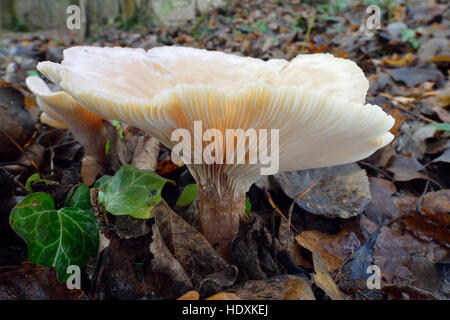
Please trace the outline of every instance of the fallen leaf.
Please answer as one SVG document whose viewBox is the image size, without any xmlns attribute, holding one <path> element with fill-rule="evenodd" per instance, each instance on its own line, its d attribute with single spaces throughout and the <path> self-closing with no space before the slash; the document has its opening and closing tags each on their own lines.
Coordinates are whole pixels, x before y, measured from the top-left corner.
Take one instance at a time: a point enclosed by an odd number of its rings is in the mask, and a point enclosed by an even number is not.
<svg viewBox="0 0 450 320">
<path fill-rule="evenodd" d="M 416 287 L 422 290 L 427 290 L 429 295 L 439 295 L 440 277 L 436 269 L 435 264 L 445 258 L 448 254 L 448 250 L 442 247 L 434 241 L 428 241 L 420 240 L 408 232 L 394 231 L 390 228 L 383 226 L 376 242 L 373 252 L 374 264 L 380 267 L 384 286 L 394 286 L 401 290 L 402 287 Z"/>
<path fill-rule="evenodd" d="M 150 261 L 151 277 L 150 275 L 146 276 L 146 282 L 151 281 L 156 293 L 165 296 L 171 296 L 175 293 L 172 292 L 174 287 L 180 290 L 187 288 L 192 288 L 192 284 L 187 274 L 181 265 L 173 256 L 165 244 L 158 229 L 156 224 L 153 224 L 152 229 L 152 241 L 149 247 L 150 253 L 152 253 L 153 257 Z"/>
<path fill-rule="evenodd" d="M 413 87 L 426 81 L 432 81 L 440 83 L 443 83 L 445 78 L 441 72 L 437 69 L 435 65 L 431 64 L 432 65 L 409 67 L 405 67 L 394 69 L 388 69 L 386 70 L 391 76 L 395 81 L 399 81 L 405 83 L 409 87 Z"/>
<path fill-rule="evenodd" d="M 199 290 L 202 296 L 206 296 L 222 290 L 233 285 L 237 279 L 238 275 L 238 269 L 235 265 L 230 265 L 227 269 L 207 275 L 202 279 L 199 285 Z"/>
<path fill-rule="evenodd" d="M 433 160 L 432 163 L 441 162 L 450 163 L 450 148 L 446 150 L 445 150 L 443 154 Z"/>
<path fill-rule="evenodd" d="M 435 111 L 439 117 L 443 122 L 450 122 L 450 113 L 448 111 L 443 108 L 439 106 L 435 106 L 434 108 L 433 106 L 433 111 Z"/>
<path fill-rule="evenodd" d="M 442 190 L 435 192 L 430 192 L 425 195 L 422 201 L 420 208 L 421 212 L 444 228 L 448 228 L 450 225 L 450 190 Z"/>
<path fill-rule="evenodd" d="M 407 54 L 403 56 L 399 56 L 398 54 L 394 54 L 392 58 L 383 57 L 381 61 L 389 66 L 398 67 L 404 67 L 413 62 L 415 59 L 411 52 Z"/>
<path fill-rule="evenodd" d="M 194 290 L 193 290 L 186 292 L 186 293 L 177 299 L 178 300 L 199 300 L 200 298 L 200 296 L 198 292 Z"/>
<path fill-rule="evenodd" d="M 427 147 L 426 140 L 435 136 L 437 129 L 432 126 L 425 126 L 422 124 L 406 124 L 401 127 L 400 131 L 399 142 L 399 147 L 400 153 L 405 154 L 411 153 L 418 160 L 422 159 L 425 154 Z"/>
<path fill-rule="evenodd" d="M 159 151 L 159 141 L 155 138 L 148 135 L 140 135 L 137 139 L 137 144 L 132 158 L 131 165 L 139 169 L 147 170 L 156 171 L 157 167 Z"/>
<path fill-rule="evenodd" d="M 230 266 L 226 262 L 209 243 L 201 233 L 186 222 L 178 215 L 172 211 L 165 201 L 161 201 L 161 203 L 153 209 L 153 216 L 166 245 L 174 256 L 181 264 L 186 272 L 190 276 L 194 286 L 198 285 L 203 277 L 226 269 Z"/>
<path fill-rule="evenodd" d="M 423 165 L 422 165 L 414 158 L 401 155 L 397 155 L 392 158 L 390 166 L 386 169 L 394 174 L 393 181 L 410 181 L 416 179 L 428 179 L 427 176 L 419 172 L 419 171 L 424 169 Z"/>
<path fill-rule="evenodd" d="M 326 168 L 314 169 L 281 173 L 274 176 L 275 180 L 279 183 L 284 192 L 291 198 L 303 209 L 314 214 L 332 217 L 348 218 L 359 215 L 368 205 L 371 199 L 368 178 L 366 172 L 354 163 Z"/>
<path fill-rule="evenodd" d="M 59 283 L 57 280 L 56 271 L 43 266 L 37 265 L 27 262 L 23 262 L 20 266 L 12 267 L 0 267 L 0 300 L 83 300 L 87 298 L 80 290 L 68 288 L 66 283 Z"/>
<path fill-rule="evenodd" d="M 328 271 L 325 262 L 317 251 L 313 251 L 313 260 L 315 273 L 313 274 L 313 278 L 316 285 L 326 292 L 329 297 L 333 300 L 345 300 L 345 298 L 338 288 Z"/>
<path fill-rule="evenodd" d="M 360 243 L 358 238 L 354 232 L 347 230 L 344 228 L 338 234 L 332 235 L 326 235 L 315 230 L 305 231 L 295 237 L 298 244 L 312 252 L 317 251 L 326 263 L 327 270 L 331 272 L 337 269 L 348 256 L 352 254 L 353 251 L 360 247 Z"/>
<path fill-rule="evenodd" d="M 229 292 L 221 292 L 216 294 L 215 294 L 205 299 L 206 300 L 242 300 L 236 294 Z"/>
<path fill-rule="evenodd" d="M 289 280 L 285 283 L 285 287 L 286 291 L 283 300 L 316 300 L 310 285 L 304 280 L 302 279 L 297 279 L 293 280 Z"/>
<path fill-rule="evenodd" d="M 395 185 L 391 182 L 387 180 L 382 179 L 373 177 L 369 177 L 370 188 L 371 192 L 372 199 L 370 203 L 365 212 L 365 214 L 371 221 L 381 225 L 390 220 L 399 216 L 398 209 L 392 199 L 392 195 L 397 192 Z"/>
<path fill-rule="evenodd" d="M 285 296 L 290 287 L 287 283 L 292 280 L 305 280 L 300 277 L 292 275 L 282 275 L 273 277 L 263 280 L 250 280 L 238 286 L 234 289 L 234 293 L 239 297 L 244 300 L 282 300 Z"/>
</svg>

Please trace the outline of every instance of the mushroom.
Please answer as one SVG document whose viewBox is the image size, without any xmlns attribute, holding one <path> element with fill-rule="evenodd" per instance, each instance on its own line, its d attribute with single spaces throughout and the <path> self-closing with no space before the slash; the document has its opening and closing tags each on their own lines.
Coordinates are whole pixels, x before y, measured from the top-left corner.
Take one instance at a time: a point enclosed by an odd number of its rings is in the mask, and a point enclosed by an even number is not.
<svg viewBox="0 0 450 320">
<path fill-rule="evenodd" d="M 36 97 L 37 103 L 44 113 L 41 113 L 41 122 L 55 128 L 64 129 L 69 129 L 72 133 L 77 141 L 81 144 L 84 149 L 84 156 L 82 160 L 81 176 L 84 183 L 89 186 L 93 184 L 98 174 L 103 172 L 106 163 L 105 146 L 107 139 L 102 117 L 89 111 L 78 103 L 68 94 L 62 91 L 52 92 L 41 78 L 35 76 L 31 76 L 26 79 L 26 83 L 28 87 Z"/>
<path fill-rule="evenodd" d="M 149 50 L 124 48 L 73 47 L 64 51 L 63 63 L 42 62 L 38 66 L 39 70 L 90 110 L 111 119 L 116 119 L 143 129 L 171 149 L 177 146 L 179 141 L 172 141 L 172 133 L 177 129 L 183 129 L 194 137 L 194 142 L 185 142 L 184 146 L 206 145 L 205 136 L 195 131 L 194 122 L 201 121 L 203 130 L 216 128 L 223 133 L 228 129 L 277 129 L 279 137 L 279 172 L 331 166 L 357 161 L 367 157 L 392 141 L 393 135 L 389 131 L 395 120 L 376 105 L 365 104 L 368 82 L 360 68 L 352 61 L 333 57 L 329 54 L 299 55 L 290 62 L 280 59 L 264 60 L 192 48 L 176 47 L 160 47 Z M 245 194 L 262 172 L 264 166 L 260 161 L 255 164 L 243 163 L 195 163 L 183 152 L 182 158 L 198 184 L 199 224 L 201 231 L 211 243 L 224 243 L 237 233 L 245 207 Z M 215 141 L 216 151 L 223 155 L 230 146 L 229 142 Z M 253 149 L 257 147 L 268 150 L 260 140 L 258 146 L 254 142 L 245 149 L 245 158 L 249 157 Z M 263 141 L 270 145 L 277 140 L 271 135 Z"/>
</svg>

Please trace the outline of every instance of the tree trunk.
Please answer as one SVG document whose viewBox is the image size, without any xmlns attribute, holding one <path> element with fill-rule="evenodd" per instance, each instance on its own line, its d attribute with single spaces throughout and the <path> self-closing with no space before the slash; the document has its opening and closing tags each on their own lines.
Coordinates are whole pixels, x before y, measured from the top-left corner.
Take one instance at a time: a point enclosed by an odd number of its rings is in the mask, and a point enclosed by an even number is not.
<svg viewBox="0 0 450 320">
<path fill-rule="evenodd" d="M 1 11 L 0 20 L 0 28 L 5 29 L 14 29 L 17 25 L 19 20 L 18 19 L 14 2 L 14 0 L 1 0 L 0 3 L 0 13 Z"/>
<path fill-rule="evenodd" d="M 126 22 L 127 21 L 128 21 L 134 17 L 136 10 L 135 0 L 122 0 L 122 20 Z"/>
<path fill-rule="evenodd" d="M 79 0 L 79 3 L 81 11 L 81 24 L 80 37 L 80 41 L 83 42 L 89 37 L 90 33 L 90 29 L 89 8 L 89 1 L 85 0 Z"/>
</svg>

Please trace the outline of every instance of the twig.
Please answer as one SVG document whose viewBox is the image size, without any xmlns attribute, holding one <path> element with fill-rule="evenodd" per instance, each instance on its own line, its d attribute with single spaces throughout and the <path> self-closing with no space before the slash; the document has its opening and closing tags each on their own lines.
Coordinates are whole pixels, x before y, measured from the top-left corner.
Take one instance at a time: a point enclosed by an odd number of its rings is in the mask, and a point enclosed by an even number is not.
<svg viewBox="0 0 450 320">
<path fill-rule="evenodd" d="M 269 202 L 273 208 L 280 216 L 285 222 L 289 224 L 292 229 L 298 234 L 299 232 L 290 222 L 288 219 L 278 207 L 273 200 L 271 196 L 266 187 L 264 187 L 264 192 Z"/>
<path fill-rule="evenodd" d="M 33 167 L 38 171 L 36 172 L 40 172 L 40 171 L 38 167 L 34 161 L 35 160 L 32 160 L 20 145 L 11 137 L 6 133 L 0 130 L 0 134 L 1 133 L 7 137 L 17 148 L 21 151 L 30 162 Z"/>
</svg>

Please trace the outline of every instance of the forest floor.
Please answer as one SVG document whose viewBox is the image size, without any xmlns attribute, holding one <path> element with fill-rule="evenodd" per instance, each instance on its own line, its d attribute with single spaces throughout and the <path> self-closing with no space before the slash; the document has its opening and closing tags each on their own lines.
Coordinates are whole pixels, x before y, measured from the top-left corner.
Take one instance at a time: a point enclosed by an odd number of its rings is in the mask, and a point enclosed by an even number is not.
<svg viewBox="0 0 450 320">
<path fill-rule="evenodd" d="M 170 151 L 162 146 L 157 156 L 157 174 L 175 181 L 177 185 L 167 184 L 162 191 L 164 202 L 155 209 L 154 218 L 147 220 L 110 216 L 103 221 L 101 251 L 82 272 L 82 290 L 69 290 L 64 283 L 58 283 L 55 270 L 28 262 L 27 244 L 12 230 L 9 220 L 11 210 L 30 192 L 48 192 L 60 208 L 72 187 L 80 183 L 80 169 L 83 150 L 69 131 L 51 128 L 39 122 L 39 108 L 24 82 L 26 76 L 37 75 L 36 64 L 40 61 L 61 61 L 64 48 L 79 44 L 76 34 L 64 30 L 38 31 L 31 33 L 3 33 L 0 39 L 0 216 L 0 299 L 177 299 L 190 290 L 188 297 L 202 299 L 213 295 L 218 299 L 450 299 L 450 125 L 449 38 L 450 10 L 445 1 L 416 1 L 417 5 L 382 7 L 381 30 L 366 30 L 365 21 L 368 16 L 365 6 L 310 5 L 297 1 L 256 1 L 242 0 L 235 5 L 206 14 L 189 24 L 181 27 L 163 27 L 147 30 L 138 27 L 125 31 L 112 27 L 99 31 L 82 44 L 101 46 L 122 46 L 147 49 L 163 45 L 198 47 L 266 59 L 276 58 L 289 60 L 301 53 L 328 53 L 355 61 L 363 70 L 370 82 L 367 103 L 378 105 L 395 118 L 394 141 L 368 158 L 353 164 L 277 175 L 262 179 L 253 185 L 248 194 L 252 207 L 250 224 L 242 228 L 232 243 L 232 261 L 225 261 L 195 228 L 196 201 L 187 208 L 179 208 L 176 203 L 185 186 L 195 182 L 185 166 L 179 167 L 170 162 Z M 110 143 L 108 174 L 113 175 L 124 165 L 139 162 L 139 148 L 145 148 L 146 136 L 139 129 L 123 126 L 108 131 Z M 381 273 L 380 289 L 367 288 L 367 279 L 374 273 L 366 271 L 370 265 L 377 265 Z M 42 178 L 30 183 L 29 177 L 36 173 Z"/>
</svg>

